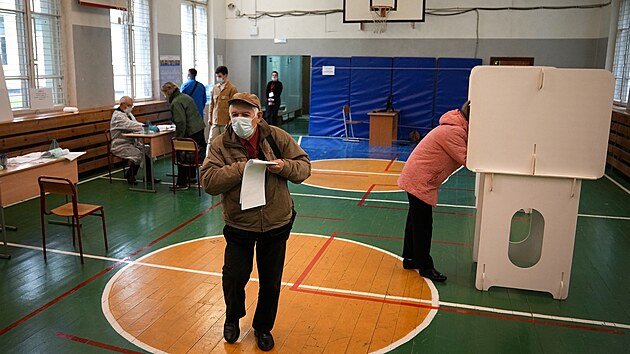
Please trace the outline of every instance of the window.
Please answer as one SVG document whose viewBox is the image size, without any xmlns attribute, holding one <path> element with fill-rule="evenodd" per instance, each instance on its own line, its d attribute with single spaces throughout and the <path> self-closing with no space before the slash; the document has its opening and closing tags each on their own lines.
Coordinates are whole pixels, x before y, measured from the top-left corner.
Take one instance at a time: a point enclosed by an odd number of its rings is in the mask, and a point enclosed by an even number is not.
<svg viewBox="0 0 630 354">
<path fill-rule="evenodd" d="M 615 86 L 614 101 L 618 103 L 627 104 L 630 85 L 630 1 L 626 0 L 622 0 L 620 6 L 615 49 L 612 72 L 615 78 Z"/>
<path fill-rule="evenodd" d="M 208 43 L 207 6 L 205 0 L 203 3 L 188 1 L 181 4 L 181 29 L 182 57 L 183 83 L 187 80 L 187 72 L 189 68 L 195 68 L 198 72 L 197 77 L 199 81 L 208 86 L 209 73 L 208 72 Z"/>
<path fill-rule="evenodd" d="M 57 105 L 64 105 L 65 95 L 60 20 L 59 0 L 0 0 L 0 53 L 10 101 L 12 109 L 30 108 L 29 95 L 29 88 L 51 88 L 53 95 L 53 103 Z"/>
<path fill-rule="evenodd" d="M 149 0 L 129 0 L 129 11 L 110 10 L 113 67 L 114 73 L 114 88 L 116 101 L 123 96 L 130 96 L 136 99 L 152 99 L 151 66 L 150 29 Z"/>
</svg>

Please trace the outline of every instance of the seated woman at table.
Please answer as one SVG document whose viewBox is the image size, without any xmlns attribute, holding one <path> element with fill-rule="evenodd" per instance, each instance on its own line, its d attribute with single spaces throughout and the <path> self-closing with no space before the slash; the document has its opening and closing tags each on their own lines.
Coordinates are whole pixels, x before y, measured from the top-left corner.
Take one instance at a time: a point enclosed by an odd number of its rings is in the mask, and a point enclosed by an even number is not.
<svg viewBox="0 0 630 354">
<path fill-rule="evenodd" d="M 112 141 L 111 144 L 111 150 L 112 154 L 123 159 L 128 161 L 129 167 L 125 177 L 129 184 L 135 184 L 137 172 L 143 163 L 146 166 L 150 166 L 150 156 L 145 155 L 143 160 L 143 145 L 137 139 L 123 136 L 123 134 L 132 133 L 143 133 L 143 124 L 137 121 L 131 112 L 133 108 L 134 100 L 128 96 L 123 96 L 120 100 L 119 107 L 113 112 L 110 124 L 110 129 Z M 153 177 L 149 168 L 145 173 L 148 178 Z M 155 180 L 156 183 L 160 181 Z"/>
</svg>

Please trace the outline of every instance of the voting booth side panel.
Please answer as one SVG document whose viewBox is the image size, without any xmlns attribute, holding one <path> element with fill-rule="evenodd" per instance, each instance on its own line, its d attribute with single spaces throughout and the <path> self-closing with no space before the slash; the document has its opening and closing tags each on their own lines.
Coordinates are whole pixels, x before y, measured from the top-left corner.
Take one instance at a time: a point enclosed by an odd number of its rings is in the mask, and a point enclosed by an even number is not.
<svg viewBox="0 0 630 354">
<path fill-rule="evenodd" d="M 467 167 L 473 171 L 589 179 L 599 179 L 604 173 L 610 127 L 614 81 L 610 72 L 603 70 L 560 69 L 545 67 L 502 67 L 485 66 L 473 68 L 469 94 L 471 101 Z"/>
</svg>

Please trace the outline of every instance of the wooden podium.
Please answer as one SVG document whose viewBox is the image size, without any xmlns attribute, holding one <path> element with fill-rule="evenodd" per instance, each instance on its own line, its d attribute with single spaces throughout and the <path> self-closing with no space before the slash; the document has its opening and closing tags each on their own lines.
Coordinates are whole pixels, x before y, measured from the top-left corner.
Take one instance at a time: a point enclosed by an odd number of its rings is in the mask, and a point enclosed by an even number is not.
<svg viewBox="0 0 630 354">
<path fill-rule="evenodd" d="M 385 146 L 392 147 L 392 141 L 397 139 L 398 117 L 398 111 L 389 111 L 383 112 L 373 111 L 368 113 L 370 117 L 369 142 L 369 146 Z"/>
</svg>

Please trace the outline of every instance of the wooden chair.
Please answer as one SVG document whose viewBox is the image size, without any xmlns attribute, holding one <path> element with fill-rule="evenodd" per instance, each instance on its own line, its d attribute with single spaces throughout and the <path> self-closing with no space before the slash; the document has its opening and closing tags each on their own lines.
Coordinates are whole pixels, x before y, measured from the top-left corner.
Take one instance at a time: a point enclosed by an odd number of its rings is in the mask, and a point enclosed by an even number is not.
<svg viewBox="0 0 630 354">
<path fill-rule="evenodd" d="M 176 137 L 171 139 L 172 151 L 171 155 L 172 161 L 172 173 L 175 177 L 175 165 L 186 168 L 194 168 L 196 172 L 197 187 L 199 197 L 201 194 L 199 171 L 201 164 L 199 160 L 198 144 L 192 138 L 180 138 Z M 173 177 L 173 193 L 175 193 L 176 179 Z M 190 186 L 191 175 L 189 173 L 188 178 L 187 185 Z M 192 160 L 190 157 L 192 154 Z"/>
<path fill-rule="evenodd" d="M 349 105 L 344 105 L 342 111 L 344 123 L 344 136 L 342 140 L 352 142 L 359 142 L 359 139 L 355 137 L 353 129 L 353 125 L 363 123 L 360 121 L 356 121 L 352 120 L 352 117 Z"/>
<path fill-rule="evenodd" d="M 71 219 L 73 242 L 73 247 L 75 244 L 75 228 L 79 245 L 81 262 L 83 265 L 83 256 L 80 219 L 89 215 L 100 216 L 102 220 L 104 242 L 106 251 L 108 250 L 105 221 L 104 216 L 104 210 L 102 206 L 96 205 L 78 203 L 77 191 L 74 183 L 67 178 L 48 176 L 39 176 L 38 181 L 40 192 L 40 209 L 42 236 L 44 258 L 46 261 L 45 216 L 53 214 L 62 217 L 67 217 Z M 50 210 L 47 209 L 46 193 L 63 195 L 71 198 L 71 201 Z"/>
<path fill-rule="evenodd" d="M 109 129 L 108 128 L 105 132 L 106 139 L 107 143 L 107 150 L 108 168 L 109 182 L 112 183 L 112 166 L 115 162 L 113 161 L 116 156 L 113 155 L 111 151 L 111 144 L 112 142 L 111 133 Z M 126 168 L 127 160 L 123 159 L 122 158 L 123 164 L 123 174 L 125 177 L 126 173 Z"/>
</svg>

